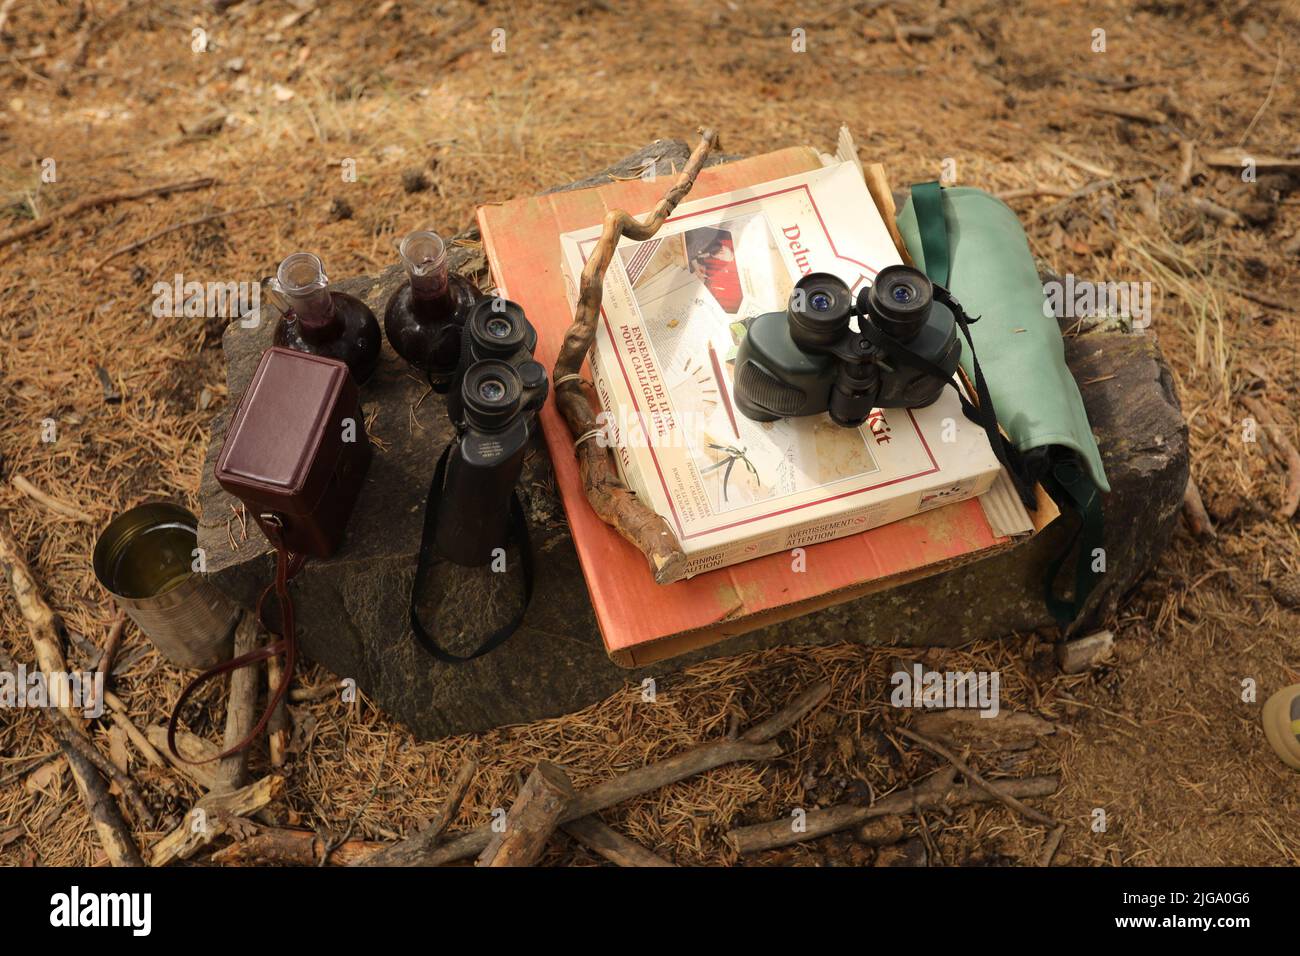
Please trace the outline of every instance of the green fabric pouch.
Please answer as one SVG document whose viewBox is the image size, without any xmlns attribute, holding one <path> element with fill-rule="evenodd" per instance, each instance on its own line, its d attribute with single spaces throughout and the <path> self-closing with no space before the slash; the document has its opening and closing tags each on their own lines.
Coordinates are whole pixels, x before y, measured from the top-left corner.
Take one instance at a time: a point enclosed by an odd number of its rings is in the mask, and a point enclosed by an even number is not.
<svg viewBox="0 0 1300 956">
<path fill-rule="evenodd" d="M 1110 490 L 1077 384 L 1065 363 L 1063 338 L 1056 320 L 1046 307 L 1046 297 L 1023 229 L 1013 210 L 983 190 L 966 187 L 942 188 L 935 182 L 915 185 L 896 222 L 915 264 L 937 284 L 948 289 L 969 315 L 979 317 L 969 328 L 999 422 L 1022 458 L 1022 479 L 1030 483 L 1041 481 L 1060 503 L 1072 505 L 1081 517 L 1073 601 L 1056 597 L 1051 585 L 1067 555 L 1049 569 L 1047 604 L 1063 624 L 1074 619 L 1095 584 L 1094 553 L 1101 544 L 1102 519 L 1100 493 Z M 961 360 L 967 374 L 973 375 L 972 358 L 964 348 Z"/>
<path fill-rule="evenodd" d="M 969 315 L 980 317 L 970 330 L 1002 426 L 1021 453 L 1052 446 L 1074 451 L 1093 483 L 1104 493 L 1110 490 L 1077 384 L 1065 363 L 1063 341 L 1056 319 L 1045 313 L 1045 296 L 1025 234 L 1015 213 L 999 199 L 979 189 L 960 186 L 939 190 L 947 236 L 945 262 L 941 249 L 930 263 L 917 218 L 917 191 L 934 184 L 918 186 L 897 217 L 898 226 L 916 265 L 959 300 Z M 973 374 L 970 355 L 964 349 L 961 361 L 968 374 Z M 927 198 L 921 197 L 923 215 Z"/>
</svg>

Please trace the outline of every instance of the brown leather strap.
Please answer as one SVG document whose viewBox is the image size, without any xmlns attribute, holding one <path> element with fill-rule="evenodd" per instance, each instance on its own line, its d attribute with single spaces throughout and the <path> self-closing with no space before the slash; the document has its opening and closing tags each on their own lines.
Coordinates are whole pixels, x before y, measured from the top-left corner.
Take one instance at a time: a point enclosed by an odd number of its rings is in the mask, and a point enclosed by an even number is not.
<svg viewBox="0 0 1300 956">
<path fill-rule="evenodd" d="M 189 764 L 202 764 L 225 758 L 246 749 L 264 730 L 276 708 L 285 696 L 295 670 L 297 653 L 294 607 L 287 584 L 301 569 L 305 561 L 304 556 L 291 554 L 277 539 L 277 557 L 275 580 L 262 593 L 258 599 L 256 613 L 259 620 L 271 633 L 280 635 L 280 639 L 208 669 L 193 679 L 182 692 L 170 717 L 167 735 L 168 749 L 177 759 Z M 217 677 L 248 665 L 282 655 L 286 658 L 281 679 L 268 701 L 267 706 L 256 724 L 246 737 L 233 746 L 213 757 L 202 760 L 190 760 L 179 754 L 175 744 L 175 737 L 182 708 L 200 686 Z M 268 624 L 264 616 L 265 603 L 273 591 L 277 596 L 281 614 L 280 630 Z"/>
</svg>

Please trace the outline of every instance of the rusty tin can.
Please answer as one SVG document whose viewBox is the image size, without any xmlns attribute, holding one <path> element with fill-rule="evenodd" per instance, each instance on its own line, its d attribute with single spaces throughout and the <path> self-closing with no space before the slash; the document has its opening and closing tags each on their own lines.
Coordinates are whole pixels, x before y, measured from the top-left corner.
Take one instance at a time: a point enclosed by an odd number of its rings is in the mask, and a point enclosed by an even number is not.
<svg viewBox="0 0 1300 956">
<path fill-rule="evenodd" d="M 197 571 L 197 519 L 187 509 L 173 503 L 157 502 L 137 506 L 116 517 L 101 533 L 94 549 L 93 564 L 97 578 L 162 655 L 172 663 L 183 668 L 204 669 L 228 659 L 232 653 L 233 631 L 240 609 Z"/>
</svg>

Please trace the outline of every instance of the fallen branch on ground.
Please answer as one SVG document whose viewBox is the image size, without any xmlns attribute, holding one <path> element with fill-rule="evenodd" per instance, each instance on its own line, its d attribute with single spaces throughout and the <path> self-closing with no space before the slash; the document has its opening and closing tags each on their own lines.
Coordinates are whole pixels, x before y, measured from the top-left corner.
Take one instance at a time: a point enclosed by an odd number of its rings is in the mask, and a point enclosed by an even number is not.
<svg viewBox="0 0 1300 956">
<path fill-rule="evenodd" d="M 189 812 L 178 826 L 154 845 L 151 853 L 150 866 L 163 866 L 178 859 L 187 859 L 200 849 L 228 831 L 239 835 L 245 826 L 250 829 L 256 826 L 244 818 L 262 809 L 281 796 L 285 788 L 285 777 L 269 775 L 235 791 L 222 794 L 208 794 Z"/>
<path fill-rule="evenodd" d="M 259 668 L 252 666 L 236 669 L 230 673 L 226 707 L 227 711 L 222 748 L 228 750 L 238 745 L 251 731 L 257 719 L 256 707 L 260 680 Z M 248 784 L 246 749 L 216 761 L 212 793 L 228 793 Z M 241 614 L 234 633 L 232 657 L 238 657 L 256 650 L 259 642 L 259 630 L 256 616 L 246 611 Z"/>
<path fill-rule="evenodd" d="M 248 785 L 247 749 L 220 758 L 205 778 L 208 792 L 200 798 L 179 826 L 153 846 L 151 865 L 162 866 L 176 859 L 185 859 L 226 831 L 241 836 L 255 825 L 239 819 L 261 810 L 282 793 L 285 783 L 283 776 L 271 775 Z M 230 672 L 222 751 L 231 749 L 247 736 L 256 722 L 256 707 L 260 680 L 258 667 L 243 667 Z M 256 615 L 244 611 L 235 628 L 233 655 L 239 656 L 255 650 L 259 642 L 259 628 Z M 210 760 L 217 749 L 210 744 L 197 748 L 177 734 L 177 750 L 188 759 Z M 195 757 L 186 752 L 188 746 L 201 751 L 201 756 Z"/>
<path fill-rule="evenodd" d="M 563 825 L 563 831 L 581 844 L 606 859 L 620 866 L 629 867 L 675 867 L 675 865 L 614 830 L 593 814 Z"/>
<path fill-rule="evenodd" d="M 1196 152 L 1196 144 L 1193 140 L 1184 139 L 1179 142 L 1180 165 L 1176 185 L 1181 190 L 1186 190 L 1192 182 Z"/>
<path fill-rule="evenodd" d="M 128 738 L 136 747 L 149 763 L 159 767 L 166 767 L 168 763 L 131 720 L 126 706 L 116 695 L 109 691 L 105 691 L 105 701 L 113 712 L 112 717 L 114 724 L 122 728 Z"/>
<path fill-rule="evenodd" d="M 291 738 L 292 723 L 288 709 L 285 695 L 277 703 L 268 721 L 267 727 L 268 743 L 271 764 L 274 769 L 281 769 L 287 762 L 289 745 Z M 266 659 L 266 680 L 268 697 L 273 696 L 283 677 L 284 662 L 277 656 Z"/>
<path fill-rule="evenodd" d="M 1213 539 L 1217 537 L 1212 521 L 1209 516 L 1198 488 L 1193 478 L 1189 475 L 1188 481 L 1185 489 L 1182 507 L 1183 515 L 1192 534 L 1198 538 Z"/>
<path fill-rule="evenodd" d="M 16 489 L 48 509 L 57 513 L 85 523 L 93 523 L 94 519 L 87 513 L 73 505 L 64 502 L 42 491 L 22 476 L 14 474 L 10 480 Z"/>
<path fill-rule="evenodd" d="M 42 217 L 0 233 L 0 247 L 42 233 L 57 221 L 91 209 L 152 196 L 160 196 L 206 188 L 216 184 L 215 178 L 206 177 L 197 179 L 175 182 L 157 186 L 100 193 L 62 206 Z"/>
<path fill-rule="evenodd" d="M 1059 826 L 1049 834 L 1046 840 L 1038 863 L 1039 867 L 1050 867 L 1063 839 L 1065 827 Z"/>
<path fill-rule="evenodd" d="M 119 609 L 111 625 L 98 661 L 95 665 L 97 680 L 102 682 L 102 686 L 106 689 L 111 675 L 113 661 L 117 653 L 125 628 L 127 618 L 125 612 Z M 93 698 L 90 703 L 94 703 Z"/>
<path fill-rule="evenodd" d="M 478 857 L 477 865 L 485 867 L 530 867 L 540 858 L 550 837 L 560 822 L 560 818 L 575 796 L 571 783 L 562 770 L 549 761 L 539 761 L 525 783 L 507 814 L 502 831 L 493 833 L 488 844 Z"/>
<path fill-rule="evenodd" d="M 449 794 L 438 813 L 425 828 L 397 843 L 385 847 L 355 864 L 363 866 L 411 866 L 420 865 L 422 858 L 435 849 L 443 833 L 457 814 L 478 768 L 478 760 L 472 753 L 460 767 L 450 789 Z"/>
<path fill-rule="evenodd" d="M 1190 202 L 1193 207 L 1219 222 L 1232 227 L 1239 227 L 1245 224 L 1240 214 L 1234 210 L 1203 197 L 1192 197 Z"/>
<path fill-rule="evenodd" d="M 1281 428 L 1274 428 L 1275 423 L 1262 402 L 1256 398 L 1242 395 L 1239 399 L 1261 426 L 1273 428 L 1268 435 L 1275 441 L 1285 460 L 1287 482 L 1283 494 L 1281 504 L 1276 513 L 1281 520 L 1288 521 L 1294 516 L 1300 504 L 1300 454 L 1287 437 Z"/>
<path fill-rule="evenodd" d="M 90 270 L 92 274 L 99 271 L 107 263 L 120 256 L 139 249 L 156 240 L 172 233 L 194 226 L 200 225 L 220 219 L 229 218 L 249 212 L 263 210 L 291 204 L 298 200 L 288 199 L 220 211 L 172 225 L 149 235 L 141 239 L 118 247 L 99 260 Z"/>
<path fill-rule="evenodd" d="M 1043 776 L 1001 781 L 991 786 L 992 792 L 981 787 L 968 785 L 953 786 L 951 772 L 941 771 L 912 788 L 887 795 L 869 806 L 843 805 L 808 811 L 802 819 L 802 830 L 796 831 L 791 817 L 737 828 L 727 832 L 726 839 L 743 855 L 808 841 L 882 817 L 911 814 L 919 810 L 949 810 L 972 804 L 1051 795 L 1059 787 L 1059 777 Z"/>
<path fill-rule="evenodd" d="M 214 863 L 248 865 L 283 865 L 318 866 L 325 844 L 320 835 L 310 831 L 268 828 L 214 852 L 209 859 Z M 345 866 L 357 863 L 385 847 L 383 843 L 355 840 L 344 842 L 330 851 L 328 863 Z"/>
<path fill-rule="evenodd" d="M 1264 172 L 1280 171 L 1285 172 L 1300 171 L 1300 158 L 1287 158 L 1269 154 L 1259 153 L 1240 148 L 1213 149 L 1202 153 L 1201 158 L 1206 165 L 1240 170 L 1250 163 L 1257 171 Z"/>
<path fill-rule="evenodd" d="M 745 760 L 768 760 L 780 755 L 781 747 L 772 740 L 822 703 L 830 693 L 829 683 L 818 683 L 799 695 L 777 713 L 752 727 L 739 737 L 729 736 L 701 744 L 687 751 L 615 777 L 579 792 L 558 821 L 565 824 L 609 807 L 722 765 Z M 471 830 L 421 854 L 407 865 L 433 866 L 477 856 L 488 844 L 492 836 L 491 826 L 487 825 Z"/>
<path fill-rule="evenodd" d="M 897 727 L 897 732 L 935 754 L 949 761 L 967 781 L 993 795 L 1007 806 L 1030 819 L 1051 827 L 1059 826 L 1058 821 L 1022 803 L 1015 797 L 997 789 L 964 761 L 946 748 L 916 732 L 904 727 Z"/>
<path fill-rule="evenodd" d="M 52 675 L 65 673 L 66 665 L 55 614 L 41 595 L 37 583 L 6 523 L 0 521 L 0 567 L 10 584 L 32 642 L 39 667 L 48 683 Z M 94 763 L 72 745 L 67 736 L 60 736 L 60 743 L 67 755 L 69 766 L 108 859 L 113 866 L 140 866 L 144 863 L 117 804 L 110 794 Z M 64 714 L 74 735 L 85 736 L 70 700 L 65 703 Z"/>
<path fill-rule="evenodd" d="M 219 752 L 216 746 L 183 729 L 177 731 L 175 738 L 176 749 L 186 760 L 179 760 L 171 754 L 167 739 L 167 727 L 163 725 L 151 725 L 144 730 L 147 741 L 179 773 L 204 792 L 211 790 L 217 778 L 214 764 L 210 762 L 204 763 L 188 763 L 184 761 L 212 761 Z"/>
<path fill-rule="evenodd" d="M 149 826 L 153 826 L 154 818 L 140 790 L 126 772 L 98 750 L 90 738 L 69 717 L 65 712 L 54 706 L 45 706 L 37 709 L 51 722 L 51 729 L 65 753 L 74 753 L 104 776 L 110 782 L 118 786 L 137 819 Z M 4 648 L 0 646 L 0 667 L 10 673 L 17 674 L 17 664 Z"/>
</svg>

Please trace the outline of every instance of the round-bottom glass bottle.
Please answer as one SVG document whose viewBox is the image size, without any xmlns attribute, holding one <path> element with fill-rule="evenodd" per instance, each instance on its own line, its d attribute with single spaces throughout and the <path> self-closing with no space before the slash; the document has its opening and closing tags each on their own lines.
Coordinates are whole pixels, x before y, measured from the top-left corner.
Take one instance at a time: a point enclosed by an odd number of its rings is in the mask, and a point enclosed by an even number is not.
<svg viewBox="0 0 1300 956">
<path fill-rule="evenodd" d="M 419 231 L 407 235 L 398 249 L 408 273 L 408 282 L 393 294 L 385 310 L 384 327 L 386 336 L 395 351 L 410 364 L 426 373 L 433 388 L 439 392 L 445 392 L 454 379 L 461 353 L 461 332 L 467 317 L 481 297 L 473 283 L 459 275 L 449 272 L 445 243 L 435 232 Z"/>
<path fill-rule="evenodd" d="M 284 299 L 284 315 L 275 333 L 275 344 L 303 352 L 345 361 L 357 385 L 363 385 L 371 377 L 378 362 L 381 348 L 381 337 L 378 323 L 372 311 L 360 300 L 348 294 L 327 289 L 328 281 L 320 259 L 313 254 L 300 252 L 287 256 L 280 265 L 270 287 Z"/>
</svg>

